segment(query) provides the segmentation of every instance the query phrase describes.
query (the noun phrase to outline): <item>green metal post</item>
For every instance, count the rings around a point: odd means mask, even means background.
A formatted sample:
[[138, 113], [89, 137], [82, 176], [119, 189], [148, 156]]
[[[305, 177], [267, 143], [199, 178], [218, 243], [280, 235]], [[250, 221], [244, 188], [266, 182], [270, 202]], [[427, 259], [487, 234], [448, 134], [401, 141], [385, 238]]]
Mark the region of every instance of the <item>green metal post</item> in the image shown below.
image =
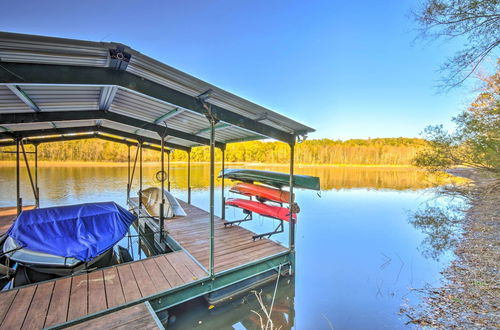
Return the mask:
[[128, 145], [128, 163], [127, 180], [127, 204], [130, 198], [130, 174], [131, 176], [130, 169], [131, 156], [130, 149], [130, 145]]
[[167, 153], [168, 164], [167, 169], [167, 179], [168, 181], [167, 188], [170, 193], [171, 186], [170, 173], [170, 149]]
[[215, 120], [212, 118], [210, 118], [210, 129], [211, 127], [210, 136], [210, 245], [209, 254], [210, 252], [209, 266], [210, 276], [214, 278], [214, 215], [214, 179], [215, 151]]
[[22, 208], [22, 200], [20, 194], [20, 156], [19, 152], [20, 142], [19, 138], [16, 138], [16, 197], [17, 215], [21, 214]]
[[[139, 145], [140, 160], [139, 177], [139, 192], [142, 192], [143, 184], [143, 153], [142, 142], [140, 142]], [[142, 208], [142, 199], [139, 193], [139, 210], [143, 209]]]
[[294, 183], [294, 144], [290, 144], [290, 184], [289, 182], [290, 190], [290, 200], [289, 229], [289, 247], [292, 261], [290, 273], [293, 274], [295, 273], [295, 222], [293, 218], [293, 214], [292, 210], [294, 209], [293, 204], [294, 206], [294, 197], [293, 193]]
[[224, 221], [225, 217], [225, 201], [224, 182], [224, 176], [225, 158], [225, 149], [223, 148], [221, 149], [222, 153], [222, 176], [221, 191], [222, 195], [221, 199], [222, 203], [221, 208], [221, 217]]
[[34, 194], [35, 203], [38, 199], [37, 194], [37, 190], [33, 178], [29, 164], [24, 146], [24, 144], [21, 140], [20, 146], [21, 144], [21, 148], [23, 155], [23, 156], [25, 163], [26, 168], [30, 182], [32, 188], [33, 196]]
[[187, 184], [188, 194], [188, 204], [191, 204], [191, 158], [190, 156], [191, 152], [189, 151], [187, 152], [188, 156], [188, 180]]
[[37, 193], [36, 204], [36, 208], [39, 208], [40, 204], [40, 192], [38, 184], [38, 144], [34, 144], [35, 156], [35, 185]]
[[163, 238], [164, 216], [165, 197], [164, 192], [164, 182], [165, 178], [164, 163], [164, 136], [162, 136], [161, 139], [161, 194], [162, 198], [160, 206], [160, 224], [159, 222], [160, 230], [160, 242], [162, 242]]

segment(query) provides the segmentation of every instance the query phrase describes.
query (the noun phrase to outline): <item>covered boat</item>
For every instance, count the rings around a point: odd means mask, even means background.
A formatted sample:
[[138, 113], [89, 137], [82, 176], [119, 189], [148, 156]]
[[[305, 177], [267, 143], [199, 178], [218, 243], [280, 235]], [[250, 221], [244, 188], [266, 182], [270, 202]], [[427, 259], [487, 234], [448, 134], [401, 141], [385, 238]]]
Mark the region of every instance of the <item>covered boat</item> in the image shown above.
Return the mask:
[[[157, 187], [151, 187], [138, 192], [142, 203], [149, 215], [153, 217], [160, 217], [160, 206], [162, 202], [162, 198], [161, 189]], [[181, 217], [185, 217], [187, 214], [177, 200], [171, 193], [164, 189], [163, 193], [165, 197], [164, 214], [165, 218]]]
[[[249, 169], [226, 169], [221, 171], [218, 177], [221, 178], [224, 176], [224, 178], [239, 181], [252, 183], [257, 182], [280, 188], [289, 186], [290, 182], [290, 175], [286, 173]], [[294, 187], [299, 188], [315, 190], [320, 190], [320, 182], [319, 177], [300, 175], [293, 175], [294, 183]]]
[[[135, 215], [113, 202], [100, 202], [57, 207], [42, 208], [22, 212], [7, 233], [7, 238], [3, 246], [3, 251], [8, 258], [18, 263], [15, 285], [20, 285], [34, 281], [38, 281], [58, 276], [63, 276], [99, 266], [106, 266], [112, 259], [113, 246], [124, 237], [135, 219]], [[23, 269], [23, 277], [19, 278], [20, 269]]]

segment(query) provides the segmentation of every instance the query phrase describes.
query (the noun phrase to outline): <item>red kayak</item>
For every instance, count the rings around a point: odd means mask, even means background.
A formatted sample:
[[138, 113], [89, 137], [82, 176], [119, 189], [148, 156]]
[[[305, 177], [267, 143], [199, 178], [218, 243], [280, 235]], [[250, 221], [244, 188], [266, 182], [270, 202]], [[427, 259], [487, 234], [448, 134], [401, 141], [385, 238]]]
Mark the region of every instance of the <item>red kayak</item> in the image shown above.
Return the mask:
[[[250, 200], [238, 199], [228, 199], [225, 204], [228, 205], [241, 208], [264, 216], [282, 220], [289, 221], [289, 216], [290, 210], [287, 208], [276, 206], [269, 205], [255, 201]], [[293, 218], [296, 222], [296, 214], [293, 214]]]
[[248, 196], [254, 196], [262, 199], [284, 203], [290, 203], [290, 192], [277, 189], [260, 185], [250, 183], [240, 182], [231, 188], [230, 191], [235, 193], [242, 194]]

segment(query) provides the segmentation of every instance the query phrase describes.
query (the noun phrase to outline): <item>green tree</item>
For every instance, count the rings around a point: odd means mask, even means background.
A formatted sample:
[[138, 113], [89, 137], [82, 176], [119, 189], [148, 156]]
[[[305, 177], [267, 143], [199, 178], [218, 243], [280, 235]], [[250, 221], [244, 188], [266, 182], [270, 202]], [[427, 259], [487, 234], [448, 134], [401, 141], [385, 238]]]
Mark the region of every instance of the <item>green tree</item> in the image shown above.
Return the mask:
[[428, 168], [432, 170], [441, 170], [454, 165], [462, 165], [482, 169], [496, 174], [500, 173], [500, 62], [495, 75], [483, 78], [483, 89], [468, 109], [461, 113], [453, 119], [457, 128], [452, 132], [447, 132], [442, 125], [426, 127], [424, 134], [426, 139], [430, 142], [430, 146], [419, 153], [415, 160], [416, 165]]

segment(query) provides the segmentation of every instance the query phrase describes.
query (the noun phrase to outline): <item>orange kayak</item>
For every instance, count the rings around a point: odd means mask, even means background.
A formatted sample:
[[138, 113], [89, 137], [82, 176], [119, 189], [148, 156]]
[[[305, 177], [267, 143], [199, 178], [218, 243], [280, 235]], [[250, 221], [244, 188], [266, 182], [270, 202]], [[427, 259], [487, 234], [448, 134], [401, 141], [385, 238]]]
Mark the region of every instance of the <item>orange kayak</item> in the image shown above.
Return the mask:
[[[278, 206], [269, 205], [259, 202], [250, 200], [240, 199], [228, 199], [225, 204], [231, 206], [237, 207], [249, 211], [265, 216], [286, 221], [290, 221], [289, 220], [290, 209]], [[296, 214], [293, 214], [294, 222], [297, 219]]]
[[290, 192], [274, 188], [264, 186], [250, 183], [240, 182], [231, 188], [230, 191], [236, 193], [241, 194], [247, 196], [254, 196], [261, 199], [279, 202], [282, 203], [290, 203]]

